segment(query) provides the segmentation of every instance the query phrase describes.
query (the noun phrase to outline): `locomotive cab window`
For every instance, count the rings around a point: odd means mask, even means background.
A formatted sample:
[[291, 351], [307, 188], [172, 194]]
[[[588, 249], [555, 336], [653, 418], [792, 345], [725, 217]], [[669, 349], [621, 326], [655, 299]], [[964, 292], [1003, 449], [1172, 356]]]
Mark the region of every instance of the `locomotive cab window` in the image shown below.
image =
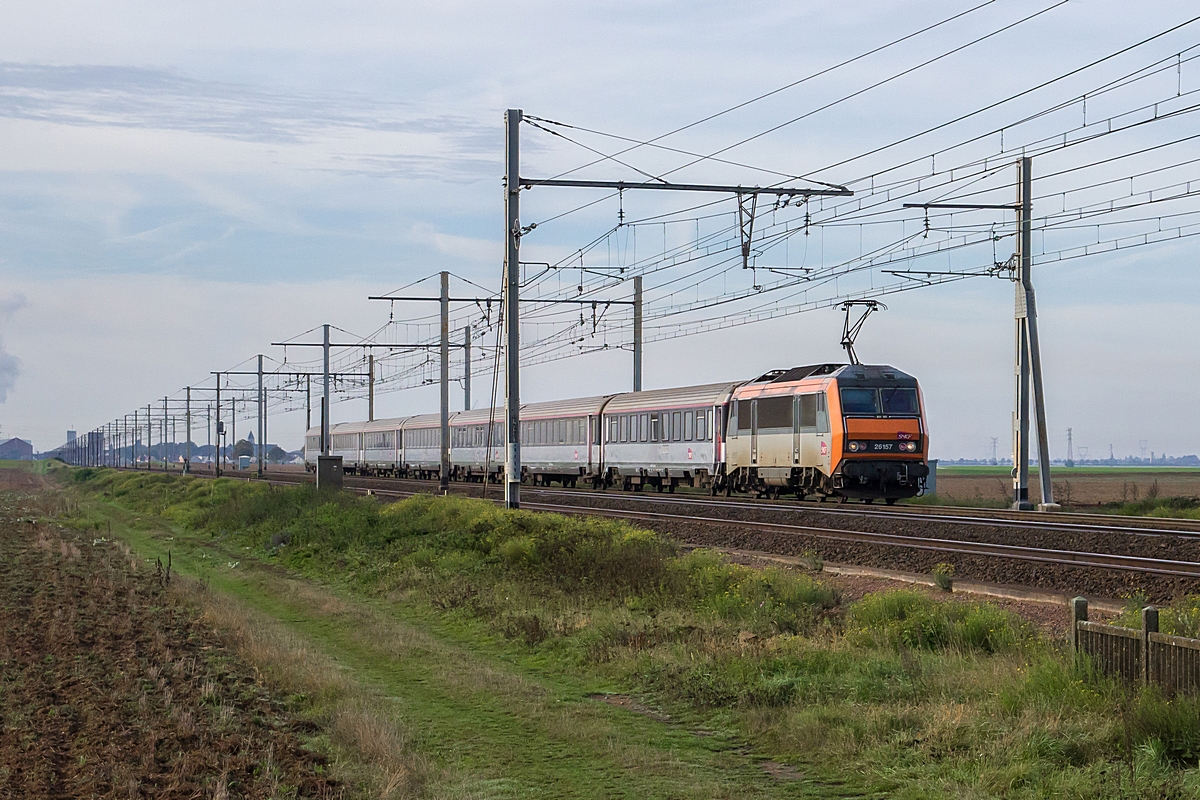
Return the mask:
[[793, 429], [793, 395], [775, 397], [766, 397], [758, 399], [758, 427], [760, 431], [764, 429]]
[[912, 388], [887, 387], [880, 390], [880, 394], [882, 402], [883, 413], [889, 415], [914, 416], [919, 413], [919, 409], [916, 390]]
[[750, 432], [752, 424], [752, 409], [750, 400], [739, 400], [737, 403], [737, 430], [739, 433], [744, 432]]
[[870, 388], [841, 388], [841, 402], [843, 414], [878, 416], [880, 413], [878, 393], [876, 389]]
[[818, 394], [805, 394], [797, 396], [798, 408], [797, 431], [802, 432], [814, 433], [817, 429], [817, 408]]

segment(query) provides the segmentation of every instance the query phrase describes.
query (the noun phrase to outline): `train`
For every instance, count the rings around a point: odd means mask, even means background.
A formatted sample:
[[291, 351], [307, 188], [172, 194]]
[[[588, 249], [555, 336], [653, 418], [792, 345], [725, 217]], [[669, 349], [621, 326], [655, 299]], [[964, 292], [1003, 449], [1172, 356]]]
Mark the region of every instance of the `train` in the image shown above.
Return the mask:
[[[915, 377], [887, 365], [819, 364], [771, 371], [752, 380], [623, 393], [521, 405], [520, 414], [521, 481], [532, 485], [668, 491], [683, 487], [706, 489], [712, 494], [752, 493], [758, 496], [894, 502], [923, 493], [928, 475], [928, 436], [921, 390]], [[332, 455], [341, 457], [345, 474], [430, 479], [441, 477], [440, 414], [335, 424], [330, 429]], [[450, 480], [501, 482], [504, 468], [503, 409], [479, 409], [450, 414]], [[320, 427], [305, 432], [306, 468], [313, 471], [322, 448]]]

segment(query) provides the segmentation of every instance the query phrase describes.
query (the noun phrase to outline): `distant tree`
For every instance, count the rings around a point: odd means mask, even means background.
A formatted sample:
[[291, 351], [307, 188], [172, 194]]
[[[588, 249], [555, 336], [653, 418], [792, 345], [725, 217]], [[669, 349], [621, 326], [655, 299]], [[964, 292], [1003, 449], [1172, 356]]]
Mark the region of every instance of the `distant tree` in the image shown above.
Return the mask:
[[256, 453], [253, 445], [244, 439], [237, 442], [232, 449], [231, 456], [234, 458], [245, 455], [248, 456], [252, 456]]
[[276, 445], [269, 445], [266, 452], [265, 457], [268, 462], [276, 464], [282, 463], [287, 460], [288, 455], [283, 449]]

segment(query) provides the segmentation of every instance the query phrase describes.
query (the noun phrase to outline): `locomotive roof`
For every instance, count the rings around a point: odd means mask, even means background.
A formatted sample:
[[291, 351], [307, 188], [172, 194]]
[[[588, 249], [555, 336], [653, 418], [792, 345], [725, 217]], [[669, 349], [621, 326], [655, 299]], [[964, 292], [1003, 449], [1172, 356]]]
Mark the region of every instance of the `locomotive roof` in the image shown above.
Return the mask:
[[897, 385], [916, 386], [915, 378], [888, 365], [817, 364], [783, 369], [773, 370], [753, 380], [750, 384], [797, 382], [808, 378], [835, 377], [839, 385], [875, 385], [881, 382], [889, 383], [895, 381]]
[[866, 386], [895, 385], [911, 388], [918, 386], [915, 377], [887, 365], [845, 365], [836, 374], [838, 386], [853, 386], [857, 385]]
[[677, 388], [652, 390], [626, 393], [614, 396], [605, 408], [605, 413], [618, 413], [627, 411], [669, 407], [696, 406], [708, 406], [726, 402], [731, 392], [743, 382], [726, 382]]

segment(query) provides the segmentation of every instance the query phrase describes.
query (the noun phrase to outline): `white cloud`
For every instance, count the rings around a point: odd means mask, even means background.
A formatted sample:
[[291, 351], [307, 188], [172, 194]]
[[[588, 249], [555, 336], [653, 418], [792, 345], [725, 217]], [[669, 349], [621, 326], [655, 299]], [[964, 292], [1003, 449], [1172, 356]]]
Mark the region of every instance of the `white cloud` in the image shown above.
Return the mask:
[[[21, 364], [20, 360], [5, 349], [3, 338], [0, 338], [0, 403], [6, 402], [8, 393], [15, 385], [20, 371]], [[27, 301], [23, 294], [18, 293], [5, 297], [0, 297], [0, 326], [4, 325], [18, 311], [26, 307]]]

